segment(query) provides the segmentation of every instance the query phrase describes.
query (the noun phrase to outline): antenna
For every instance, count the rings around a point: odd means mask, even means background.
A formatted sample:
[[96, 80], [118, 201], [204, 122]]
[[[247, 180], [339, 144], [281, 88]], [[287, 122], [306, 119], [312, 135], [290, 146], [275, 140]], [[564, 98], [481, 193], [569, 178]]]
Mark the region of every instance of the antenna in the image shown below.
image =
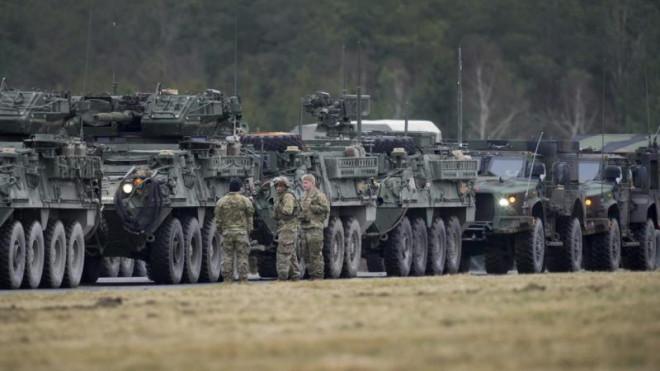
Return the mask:
[[605, 67], [607, 60], [606, 58], [603, 58], [602, 77], [602, 88], [601, 111], [601, 178], [600, 182], [601, 186], [601, 198], [603, 198], [604, 190], [603, 173], [605, 165], [605, 150], [604, 146], [605, 124], [605, 78]]
[[116, 80], [116, 51], [118, 47], [117, 28], [117, 24], [115, 20], [113, 19], [112, 23], [113, 33], [115, 44], [115, 52], [113, 53], [112, 68], [112, 94], [117, 96], [117, 92], [118, 84]]
[[457, 135], [459, 150], [462, 145], [462, 123], [463, 119], [462, 104], [462, 51], [460, 46], [458, 49], [458, 70], [457, 93]]
[[404, 132], [404, 136], [407, 136], [408, 134], [408, 128], [409, 124], [408, 117], [408, 101], [406, 101], [405, 104], [405, 119]]
[[345, 60], [345, 44], [342, 44], [341, 64], [342, 75], [343, 83], [343, 95], [346, 95], [347, 92], [346, 87], [346, 79]]
[[540, 143], [541, 140], [544, 133], [542, 132], [541, 132], [538, 140], [532, 160], [529, 177], [528, 178], [527, 188], [525, 192], [524, 201], [525, 205], [527, 202], [529, 190], [529, 187], [531, 183], [531, 179], [533, 171], [533, 168]]
[[302, 140], [303, 132], [303, 127], [302, 129], [303, 122], [302, 124], [303, 118], [304, 100], [305, 99], [301, 97], [301, 101], [299, 117], [299, 135], [301, 140]]
[[88, 12], [88, 28], [87, 32], [86, 53], [86, 59], [84, 72], [83, 85], [83, 94], [87, 93], [86, 92], [86, 87], [89, 65], [89, 57], [91, 38], [92, 13], [91, 0]]
[[650, 147], [651, 145], [650, 117], [649, 100], [648, 76], [647, 69], [647, 64], [645, 60], [645, 77], [646, 99], [646, 104], [647, 126], [647, 131], [649, 138], [648, 146]]
[[234, 35], [234, 94], [236, 97], [237, 93], [237, 41], [237, 34], [238, 16], [239, 15], [235, 14]]
[[360, 41], [358, 41], [357, 60], [357, 71], [358, 69], [357, 78], [357, 138], [358, 144], [361, 140], [362, 128], [362, 105], [361, 98], [362, 100], [361, 87], [361, 67], [360, 58], [361, 50], [360, 45], [361, 47]]

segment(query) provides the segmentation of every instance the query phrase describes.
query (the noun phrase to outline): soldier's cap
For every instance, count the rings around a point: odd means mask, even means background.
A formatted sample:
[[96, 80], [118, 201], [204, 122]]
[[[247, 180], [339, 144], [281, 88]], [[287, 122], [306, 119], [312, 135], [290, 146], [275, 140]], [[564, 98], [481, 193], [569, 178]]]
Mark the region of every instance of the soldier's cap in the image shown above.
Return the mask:
[[273, 185], [276, 186], [279, 184], [283, 184], [285, 187], [290, 188], [290, 183], [287, 177], [277, 177], [273, 179]]
[[240, 191], [240, 188], [242, 184], [241, 180], [235, 178], [230, 181], [229, 190], [231, 192], [236, 192]]

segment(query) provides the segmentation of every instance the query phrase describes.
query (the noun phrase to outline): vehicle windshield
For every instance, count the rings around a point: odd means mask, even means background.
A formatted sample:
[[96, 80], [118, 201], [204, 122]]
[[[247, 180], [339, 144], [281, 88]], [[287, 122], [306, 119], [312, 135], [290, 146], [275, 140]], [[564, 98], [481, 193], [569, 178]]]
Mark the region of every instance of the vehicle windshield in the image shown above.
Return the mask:
[[490, 174], [496, 176], [509, 178], [518, 176], [523, 166], [523, 157], [513, 158], [506, 158], [498, 157], [493, 159], [489, 171]]
[[599, 173], [600, 165], [598, 161], [579, 161], [579, 183], [583, 183], [590, 180], [596, 179]]

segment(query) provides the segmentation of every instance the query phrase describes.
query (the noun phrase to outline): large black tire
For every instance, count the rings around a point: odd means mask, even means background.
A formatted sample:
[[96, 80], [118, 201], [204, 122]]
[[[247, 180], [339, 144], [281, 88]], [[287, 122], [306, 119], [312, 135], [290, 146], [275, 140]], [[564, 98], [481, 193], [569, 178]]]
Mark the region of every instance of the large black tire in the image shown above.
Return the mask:
[[263, 252], [257, 254], [257, 264], [259, 276], [262, 278], [274, 278], [278, 277], [276, 265], [276, 254]]
[[412, 263], [413, 249], [413, 242], [412, 227], [409, 218], [405, 216], [401, 223], [393, 230], [388, 233], [388, 238], [383, 244], [383, 252], [386, 272], [388, 276], [396, 276], [405, 277], [409, 275]]
[[343, 223], [345, 242], [345, 254], [341, 276], [345, 278], [352, 278], [357, 276], [361, 260], [362, 250], [362, 238], [360, 224], [354, 217], [348, 217]]
[[118, 277], [121, 263], [120, 257], [106, 257], [102, 259], [101, 264], [100, 277], [106, 277], [113, 278]]
[[522, 274], [532, 274], [541, 273], [544, 265], [545, 249], [545, 238], [543, 221], [539, 218], [535, 218], [532, 230], [518, 233], [515, 240], [515, 260], [518, 272]]
[[81, 280], [81, 284], [93, 284], [97, 282], [99, 277], [100, 277], [103, 258], [99, 257], [92, 257], [86, 256]]
[[176, 218], [169, 218], [163, 222], [156, 232], [155, 239], [150, 248], [150, 255], [149, 278], [159, 284], [179, 284], [183, 275], [185, 256], [185, 246], [183, 230], [180, 221]]
[[447, 245], [446, 240], [447, 242], [446, 228], [444, 222], [441, 218], [435, 218], [427, 234], [428, 238], [428, 251], [426, 271], [426, 275], [441, 275], [444, 271], [446, 256]]
[[133, 277], [146, 277], [147, 275], [147, 271], [146, 262], [142, 260], [137, 260], [136, 258], [133, 273]]
[[264, 151], [270, 151], [285, 152], [288, 146], [296, 146], [301, 150], [305, 147], [304, 143], [298, 134], [281, 133], [279, 134], [254, 134], [246, 135], [241, 138], [241, 142], [245, 145], [252, 144], [256, 151], [260, 151], [262, 141], [263, 139], [263, 147]]
[[453, 216], [449, 220], [447, 224], [447, 250], [445, 264], [445, 274], [455, 274], [459, 272], [461, 260], [462, 248], [462, 233], [460, 221], [457, 217]]
[[487, 248], [484, 255], [484, 265], [485, 271], [489, 274], [500, 274], [498, 275], [507, 274], [513, 267], [514, 263], [514, 259], [508, 251], [507, 240], [506, 238], [495, 238], [493, 237], [489, 239]]
[[24, 230], [20, 221], [7, 222], [0, 230], [0, 288], [5, 289], [16, 289], [20, 287], [24, 276], [26, 260], [26, 246]]
[[200, 282], [216, 282], [220, 279], [221, 275], [222, 252], [221, 247], [222, 236], [217, 232], [217, 225], [213, 218], [207, 218], [202, 229], [202, 263], [200, 277]]
[[378, 250], [369, 249], [366, 254], [366, 264], [368, 272], [384, 272], [385, 270], [384, 260]]
[[410, 276], [421, 276], [425, 274], [427, 266], [429, 240], [425, 221], [420, 217], [414, 219], [411, 226], [413, 235], [413, 250], [411, 267], [410, 272]]
[[197, 219], [193, 217], [187, 217], [182, 219], [182, 224], [184, 235], [185, 256], [183, 273], [182, 278], [182, 283], [194, 283], [198, 282], [200, 276], [202, 264], [202, 243], [203, 243], [200, 225]]
[[656, 260], [655, 267], [657, 270], [660, 266], [660, 254], [658, 251], [660, 248], [660, 230], [656, 230], [655, 232], [656, 250]]
[[621, 240], [619, 224], [617, 219], [613, 218], [610, 220], [611, 226], [607, 232], [597, 234], [592, 237], [590, 243], [590, 256], [588, 269], [599, 271], [616, 271], [619, 267], [621, 259]]
[[578, 219], [574, 217], [563, 217], [558, 220], [558, 233], [562, 240], [563, 246], [550, 249], [547, 255], [548, 260], [547, 267], [550, 272], [576, 272], [581, 269], [582, 261], [582, 233]]
[[44, 264], [44, 237], [41, 225], [38, 221], [33, 221], [25, 232], [26, 240], [26, 255], [25, 270], [21, 287], [34, 289], [38, 287], [42, 277]]
[[66, 235], [64, 226], [60, 220], [54, 220], [49, 222], [44, 237], [45, 241], [44, 260], [44, 268], [40, 287], [45, 288], [60, 288], [64, 276], [66, 260]]
[[118, 277], [133, 277], [133, 272], [135, 267], [135, 263], [134, 259], [129, 258], [125, 257], [121, 257], [120, 260], [120, 268], [118, 273]]
[[373, 141], [373, 147], [371, 151], [373, 153], [382, 153], [391, 154], [394, 148], [404, 148], [409, 156], [416, 152], [416, 148], [415, 143], [413, 139], [409, 137], [385, 136], [368, 136], [364, 138], [364, 142]]
[[324, 241], [323, 252], [325, 276], [327, 278], [339, 278], [342, 271], [345, 252], [345, 239], [343, 226], [340, 219], [336, 217], [332, 217], [324, 231]]
[[66, 229], [67, 253], [64, 278], [62, 284], [63, 287], [72, 288], [79, 287], [84, 267], [85, 259], [85, 240], [83, 228], [79, 222], [75, 221], [68, 222]]
[[653, 221], [649, 219], [646, 223], [638, 223], [633, 225], [632, 228], [635, 238], [641, 245], [627, 248], [626, 251], [627, 268], [631, 270], [640, 271], [650, 271], [655, 269], [657, 249], [655, 238], [655, 231]]

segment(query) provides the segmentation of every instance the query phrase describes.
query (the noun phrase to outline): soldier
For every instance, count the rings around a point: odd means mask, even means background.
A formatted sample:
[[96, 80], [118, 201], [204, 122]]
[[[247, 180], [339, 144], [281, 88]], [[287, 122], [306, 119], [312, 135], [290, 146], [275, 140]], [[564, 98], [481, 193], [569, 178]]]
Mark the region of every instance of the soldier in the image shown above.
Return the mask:
[[215, 208], [215, 218], [219, 231], [223, 238], [221, 246], [223, 259], [221, 268], [222, 272], [222, 276], [226, 282], [231, 282], [233, 276], [234, 258], [236, 252], [239, 279], [239, 283], [247, 283], [248, 271], [248, 257], [250, 249], [249, 235], [253, 227], [253, 220], [254, 208], [250, 200], [246, 197], [238, 193], [241, 187], [241, 180], [234, 179], [230, 181], [229, 192], [218, 201]]
[[302, 184], [305, 191], [301, 204], [301, 216], [300, 214], [302, 233], [301, 239], [302, 247], [302, 251], [307, 267], [309, 273], [310, 279], [322, 279], [324, 275], [324, 262], [322, 253], [323, 243], [323, 232], [325, 221], [330, 210], [329, 203], [325, 194], [320, 190], [316, 188], [315, 178], [312, 174], [307, 174], [302, 177]]
[[299, 209], [298, 202], [292, 192], [289, 191], [290, 185], [289, 180], [285, 177], [278, 177], [273, 180], [277, 193], [275, 200], [272, 215], [278, 222], [278, 243], [276, 260], [276, 264], [278, 275], [278, 280], [283, 281], [289, 279], [296, 281], [300, 279], [300, 272], [298, 266], [298, 260], [294, 242], [298, 239], [298, 233], [299, 223], [297, 217]]

